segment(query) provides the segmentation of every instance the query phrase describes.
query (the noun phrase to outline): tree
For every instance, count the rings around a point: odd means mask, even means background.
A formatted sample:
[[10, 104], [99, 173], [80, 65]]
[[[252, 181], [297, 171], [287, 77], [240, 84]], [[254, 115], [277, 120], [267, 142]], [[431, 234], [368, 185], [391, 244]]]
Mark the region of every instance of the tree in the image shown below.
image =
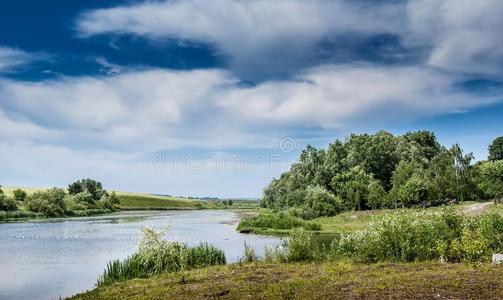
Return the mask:
[[110, 195], [109, 200], [112, 205], [118, 205], [120, 204], [120, 200], [118, 196], [116, 194], [114, 190]]
[[395, 170], [393, 174], [392, 181], [392, 188], [390, 192], [389, 198], [391, 202], [390, 206], [397, 208], [399, 205], [404, 204], [400, 195], [400, 190], [414, 174], [424, 172], [422, 166], [419, 162], [413, 161], [402, 160], [398, 165]]
[[347, 172], [335, 176], [332, 181], [332, 188], [336, 191], [336, 195], [341, 197], [347, 209], [351, 209], [360, 210], [369, 208], [367, 201], [368, 195], [369, 185], [373, 178], [372, 176], [366, 173], [362, 167], [357, 166], [352, 168]]
[[422, 158], [424, 158], [428, 161], [430, 160], [440, 152], [442, 146], [438, 142], [436, 136], [433, 132], [422, 130], [424, 131], [408, 132], [403, 136], [405, 140], [412, 144], [416, 145]]
[[44, 214], [50, 217], [59, 217], [64, 216], [66, 208], [65, 201], [64, 203], [65, 191], [58, 188], [53, 188], [46, 191], [36, 192], [27, 197], [26, 204], [26, 208], [33, 212], [39, 212]]
[[428, 187], [424, 179], [416, 174], [408, 179], [405, 184], [400, 187], [399, 191], [399, 195], [400, 199], [404, 204], [409, 205], [413, 205], [422, 203], [424, 208], [427, 199], [428, 191]]
[[99, 201], [103, 195], [109, 195], [103, 188], [101, 183], [95, 180], [89, 179], [83, 179], [73, 183], [68, 186], [68, 191], [70, 195], [76, 195], [83, 192], [87, 192], [91, 194], [94, 202]]
[[28, 195], [27, 194], [24, 190], [21, 189], [17, 189], [13, 191], [14, 197], [15, 200], [20, 202], [24, 202], [26, 199]]
[[368, 186], [368, 198], [367, 202], [371, 209], [376, 209], [384, 206], [386, 201], [387, 195], [387, 194], [384, 188], [380, 182], [380, 181], [376, 180], [372, 180]]
[[5, 211], [10, 212], [8, 211], [13, 211], [17, 210], [17, 205], [15, 201], [11, 198], [6, 196], [3, 192], [1, 193], [0, 194], [0, 211]]
[[496, 138], [491, 144], [489, 147], [489, 160], [493, 161], [502, 160], [503, 160], [503, 136]]
[[323, 216], [332, 216], [337, 214], [343, 210], [342, 200], [334, 195], [328, 191], [324, 187], [318, 186], [310, 186], [307, 190], [307, 197], [306, 195], [307, 202], [307, 206], [312, 209], [316, 217]]
[[485, 162], [479, 166], [480, 170], [481, 181], [479, 185], [482, 190], [489, 196], [494, 198], [496, 203], [500, 203], [503, 196], [503, 160]]

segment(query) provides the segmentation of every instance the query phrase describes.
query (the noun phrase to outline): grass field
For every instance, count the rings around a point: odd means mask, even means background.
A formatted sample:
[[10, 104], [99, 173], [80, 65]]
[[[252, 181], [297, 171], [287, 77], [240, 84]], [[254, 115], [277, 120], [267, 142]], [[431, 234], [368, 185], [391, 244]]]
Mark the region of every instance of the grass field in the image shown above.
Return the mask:
[[[198, 209], [223, 209], [227, 208], [238, 209], [252, 209], [258, 207], [258, 202], [251, 200], [233, 200], [233, 205], [224, 205], [220, 200], [205, 200], [186, 198], [166, 196], [147, 194], [126, 192], [120, 191], [115, 191], [120, 199], [120, 208], [127, 210], [175, 210]], [[13, 191], [19, 187], [2, 187], [5, 194], [10, 197], [13, 196]], [[29, 194], [39, 191], [45, 190], [48, 188], [29, 188], [23, 187], [21, 188]]]
[[392, 264], [373, 264], [367, 265], [347, 263], [318, 263], [275, 264], [257, 263], [213, 267], [176, 274], [164, 275], [147, 279], [138, 279], [103, 287], [74, 297], [74, 299], [213, 299], [217, 298], [228, 299], [499, 299], [503, 298], [503, 267], [486, 264], [471, 265], [467, 264], [442, 264], [435, 262], [426, 263]]

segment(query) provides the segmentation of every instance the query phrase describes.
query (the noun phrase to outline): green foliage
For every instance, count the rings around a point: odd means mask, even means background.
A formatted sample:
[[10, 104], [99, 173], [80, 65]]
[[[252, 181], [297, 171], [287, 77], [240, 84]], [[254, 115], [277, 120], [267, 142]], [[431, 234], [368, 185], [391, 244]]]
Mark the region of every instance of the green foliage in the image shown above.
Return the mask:
[[284, 242], [285, 253], [284, 256], [287, 262], [291, 262], [310, 261], [314, 260], [317, 256], [317, 251], [318, 247], [314, 242], [312, 238], [312, 234], [301, 229], [297, 229], [292, 231], [289, 238]]
[[82, 193], [90, 193], [93, 202], [98, 201], [105, 195], [109, 195], [103, 188], [101, 183], [95, 180], [89, 179], [83, 179], [77, 181], [73, 183], [68, 186], [68, 191], [70, 195], [76, 195]]
[[489, 155], [488, 159], [492, 161], [494, 161], [503, 160], [503, 136], [501, 137], [499, 137], [494, 140], [489, 147]]
[[244, 262], [249, 263], [254, 262], [258, 260], [258, 257], [256, 253], [254, 248], [249, 245], [245, 242], [244, 243], [244, 251], [243, 260]]
[[12, 212], [13, 211], [17, 210], [17, 205], [15, 201], [11, 198], [4, 195], [3, 193], [4, 192], [0, 193], [0, 211]]
[[226, 264], [226, 259], [223, 251], [207, 244], [202, 244], [192, 247], [176, 242], [167, 241], [162, 239], [164, 232], [157, 232], [152, 229], [146, 228], [143, 231], [143, 236], [138, 251], [131, 256], [122, 261], [116, 260], [109, 263], [103, 274], [98, 280], [97, 285], [99, 286], [113, 284], [111, 283], [137, 278], [148, 277], [156, 274], [169, 273], [215, 265], [221, 265]]
[[333, 259], [347, 257], [364, 262], [374, 262], [389, 261], [404, 262], [421, 261], [442, 258], [447, 261], [455, 262], [460, 261], [486, 261], [490, 259], [490, 254], [501, 250], [503, 239], [501, 231], [503, 224], [503, 217], [497, 214], [485, 215], [472, 219], [465, 217], [451, 210], [445, 210], [442, 215], [438, 216], [419, 217], [418, 215], [403, 213], [383, 219], [378, 225], [373, 228], [355, 233], [343, 235], [332, 242], [329, 256]]
[[315, 217], [324, 216], [331, 216], [335, 215], [344, 209], [343, 206], [342, 200], [325, 189], [325, 188], [318, 186], [314, 187], [308, 187], [307, 190], [306, 201], [307, 207], [311, 209]]
[[364, 171], [362, 167], [357, 166], [344, 173], [334, 176], [332, 180], [331, 185], [337, 195], [346, 201], [345, 210], [361, 210], [369, 207], [368, 200], [369, 186], [375, 179]]
[[[439, 144], [434, 133], [426, 131], [409, 132], [401, 136], [394, 136], [387, 132], [381, 131], [374, 134], [351, 135], [344, 141], [336, 141], [328, 146], [327, 151], [309, 146], [302, 152], [298, 161], [277, 179], [273, 179], [264, 191], [260, 206], [279, 211], [294, 208], [300, 208], [317, 216], [321, 215], [330, 216], [345, 210], [362, 210], [380, 208], [389, 208], [437, 205], [467, 200], [476, 199], [484, 194], [477, 186], [479, 170], [472, 165], [473, 157], [471, 153], [465, 154], [457, 143], [448, 149]], [[315, 194], [312, 187], [319, 189]], [[325, 191], [336, 197], [330, 197]]]
[[30, 211], [35, 212], [39, 212], [49, 217], [61, 217], [65, 215], [66, 206], [64, 201], [65, 195], [64, 190], [57, 188], [53, 188], [46, 191], [36, 192], [31, 195], [27, 198], [25, 206]]
[[278, 213], [261, 213], [255, 216], [242, 218], [238, 226], [237, 230], [241, 232], [249, 232], [255, 229], [272, 229], [287, 230], [300, 227], [309, 230], [320, 230], [321, 226], [315, 223], [303, 220], [297, 217], [295, 217], [283, 212]]
[[14, 199], [16, 201], [20, 202], [24, 202], [26, 199], [28, 195], [27, 192], [21, 189], [17, 189], [13, 191]]
[[503, 160], [501, 160], [492, 162], [492, 161], [485, 162], [479, 165], [480, 177], [479, 187], [490, 197], [500, 200], [503, 196]]
[[115, 192], [114, 190], [110, 195], [109, 198], [110, 203], [115, 206], [115, 205], [119, 205], [120, 204], [120, 200], [116, 193]]

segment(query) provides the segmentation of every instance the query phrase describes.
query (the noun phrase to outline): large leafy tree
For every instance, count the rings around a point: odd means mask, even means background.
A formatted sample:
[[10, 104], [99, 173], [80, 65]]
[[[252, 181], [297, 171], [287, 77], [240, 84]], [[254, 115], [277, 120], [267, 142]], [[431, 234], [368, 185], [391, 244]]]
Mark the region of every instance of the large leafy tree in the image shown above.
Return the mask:
[[91, 179], [84, 179], [76, 181], [68, 186], [68, 191], [70, 195], [76, 195], [80, 193], [89, 193], [94, 201], [99, 201], [103, 195], [108, 195], [106, 191], [103, 188], [101, 182]]
[[494, 140], [489, 147], [489, 160], [493, 161], [502, 160], [503, 160], [503, 136], [501, 137], [499, 137]]
[[481, 180], [480, 184], [479, 184], [481, 188], [486, 194], [495, 199], [495, 202], [500, 202], [503, 197], [503, 160], [502, 160], [491, 162], [492, 161], [485, 162], [479, 166], [480, 170]]

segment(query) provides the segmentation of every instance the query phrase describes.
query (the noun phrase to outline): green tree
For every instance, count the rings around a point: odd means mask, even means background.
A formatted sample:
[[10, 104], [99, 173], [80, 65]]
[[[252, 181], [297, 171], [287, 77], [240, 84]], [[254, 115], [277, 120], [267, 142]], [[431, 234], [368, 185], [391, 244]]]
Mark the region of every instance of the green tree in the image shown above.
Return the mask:
[[43, 213], [47, 216], [54, 217], [60, 217], [65, 215], [66, 206], [64, 200], [66, 194], [64, 190], [57, 188], [53, 188], [46, 191], [35, 192], [29, 196], [26, 201], [26, 208], [33, 212], [39, 212]]
[[392, 179], [392, 184], [393, 186], [389, 194], [390, 206], [396, 208], [400, 205], [404, 204], [400, 195], [400, 190], [414, 174], [424, 172], [421, 164], [417, 161], [413, 161], [401, 160], [394, 172]]
[[318, 186], [311, 186], [307, 188], [307, 197], [306, 195], [307, 202], [307, 206], [312, 209], [316, 217], [323, 216], [332, 216], [337, 214], [343, 210], [342, 200], [328, 191], [324, 187]]
[[501, 160], [492, 162], [492, 161], [485, 162], [479, 166], [481, 178], [480, 187], [487, 195], [494, 198], [496, 203], [500, 203], [503, 196], [503, 160]]
[[110, 195], [109, 200], [112, 205], [118, 205], [120, 204], [120, 200], [118, 196], [116, 194], [114, 190]]
[[1, 194], [0, 192], [0, 211], [8, 211], [6, 212], [14, 211], [18, 209], [16, 203], [12, 198], [8, 197], [2, 192]]
[[357, 166], [352, 168], [347, 172], [335, 176], [332, 181], [332, 188], [336, 191], [336, 195], [340, 196], [344, 202], [346, 208], [358, 210], [369, 208], [367, 201], [370, 181], [372, 183], [373, 177], [365, 172], [365, 170], [361, 167]]
[[15, 200], [20, 202], [24, 202], [26, 199], [28, 195], [24, 190], [21, 189], [17, 189], [13, 191], [14, 197]]
[[493, 161], [502, 160], [503, 160], [503, 136], [496, 138], [491, 144], [489, 147], [489, 160]]
[[68, 186], [68, 191], [70, 195], [75, 195], [83, 192], [87, 192], [91, 194], [92, 196], [93, 201], [99, 201], [102, 197], [104, 195], [108, 195], [108, 193], [103, 188], [101, 182], [91, 179], [83, 179], [73, 183]]
[[381, 181], [375, 180], [373, 180], [369, 183], [368, 188], [368, 198], [367, 202], [371, 209], [376, 209], [385, 206], [387, 198], [387, 194], [384, 188], [380, 182]]
[[438, 142], [436, 136], [433, 132], [422, 130], [424, 131], [408, 132], [403, 136], [405, 140], [409, 142], [411, 145], [415, 145], [419, 151], [420, 156], [428, 161], [438, 154], [441, 150], [441, 146]]
[[428, 188], [427, 184], [423, 178], [419, 175], [415, 174], [405, 182], [405, 184], [400, 187], [399, 191], [399, 195], [400, 199], [404, 204], [409, 205], [423, 204], [424, 208], [427, 198], [428, 192]]

